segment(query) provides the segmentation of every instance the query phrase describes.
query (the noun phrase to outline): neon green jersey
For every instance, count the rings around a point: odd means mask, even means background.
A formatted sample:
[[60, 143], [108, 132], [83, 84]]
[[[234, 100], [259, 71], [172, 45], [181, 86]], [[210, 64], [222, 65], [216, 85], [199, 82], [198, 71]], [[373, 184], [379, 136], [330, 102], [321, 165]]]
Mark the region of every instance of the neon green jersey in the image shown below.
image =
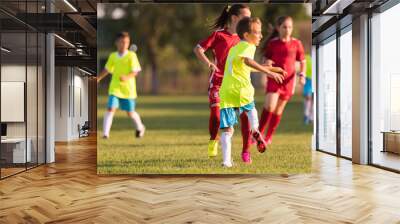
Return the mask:
[[239, 43], [230, 49], [227, 58], [225, 66], [224, 75], [223, 81], [219, 92], [220, 96], [220, 108], [231, 108], [240, 107], [248, 104], [254, 102], [254, 89], [251, 83], [250, 75], [251, 71], [250, 67], [246, 65], [243, 59], [248, 58], [253, 59], [256, 50], [256, 46], [246, 41], [240, 41]]
[[309, 54], [308, 53], [305, 57], [306, 63], [306, 77], [310, 79], [312, 79], [312, 60]]
[[141, 71], [141, 67], [138, 60], [137, 55], [133, 51], [129, 51], [121, 56], [116, 52], [111, 53], [106, 63], [105, 67], [108, 72], [112, 74], [111, 82], [109, 88], [109, 95], [113, 95], [120, 98], [127, 99], [133, 99], [137, 97], [136, 86], [136, 78], [131, 78], [126, 81], [121, 81], [120, 78], [123, 75], [127, 75], [131, 72], [137, 72]]

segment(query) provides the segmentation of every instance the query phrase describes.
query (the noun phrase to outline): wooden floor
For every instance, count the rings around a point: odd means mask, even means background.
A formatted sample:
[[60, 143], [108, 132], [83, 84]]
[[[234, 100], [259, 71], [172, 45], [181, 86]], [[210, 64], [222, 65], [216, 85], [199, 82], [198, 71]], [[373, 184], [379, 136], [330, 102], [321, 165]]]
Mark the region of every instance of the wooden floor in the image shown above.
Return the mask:
[[40, 167], [7, 179], [0, 181], [0, 223], [178, 223], [374, 223], [400, 223], [400, 175], [372, 167], [353, 165], [348, 161], [317, 152], [313, 154], [313, 173], [308, 175], [278, 176], [267, 175], [251, 176], [140, 176], [124, 176], [100, 177], [96, 175], [96, 139], [91, 137], [79, 142], [57, 145], [56, 163]]

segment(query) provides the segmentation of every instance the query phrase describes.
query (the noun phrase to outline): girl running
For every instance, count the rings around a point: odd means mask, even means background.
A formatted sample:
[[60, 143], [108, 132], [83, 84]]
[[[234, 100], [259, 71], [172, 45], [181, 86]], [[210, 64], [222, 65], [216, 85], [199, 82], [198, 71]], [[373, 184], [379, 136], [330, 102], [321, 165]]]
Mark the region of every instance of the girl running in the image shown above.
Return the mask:
[[299, 79], [300, 83], [304, 85], [305, 81], [305, 74], [306, 66], [303, 46], [301, 41], [292, 37], [293, 25], [293, 19], [289, 16], [284, 16], [277, 19], [275, 30], [266, 42], [264, 50], [264, 59], [267, 66], [282, 67], [287, 73], [283, 82], [279, 83], [268, 77], [266, 85], [266, 93], [265, 102], [260, 121], [259, 130], [263, 134], [268, 123], [268, 127], [265, 139], [267, 144], [271, 144], [273, 134], [280, 122], [282, 114], [287, 103], [293, 94], [295, 89], [296, 74], [295, 65], [295, 61], [300, 61], [300, 68]]
[[[194, 51], [199, 60], [206, 64], [210, 70], [208, 93], [210, 110], [209, 126], [210, 140], [208, 146], [208, 153], [209, 157], [215, 157], [218, 152], [218, 132], [220, 124], [220, 103], [219, 90], [221, 86], [223, 78], [226, 59], [230, 48], [237, 44], [240, 40], [240, 39], [236, 32], [236, 25], [242, 18], [252, 16], [249, 7], [243, 4], [235, 4], [230, 7], [226, 5], [221, 14], [212, 26], [215, 31], [210, 36], [203, 40], [195, 47]], [[243, 140], [243, 152], [247, 152], [250, 147], [250, 125], [246, 114], [244, 113], [240, 116]], [[214, 62], [210, 61], [205, 54], [208, 49], [212, 50], [214, 58]]]

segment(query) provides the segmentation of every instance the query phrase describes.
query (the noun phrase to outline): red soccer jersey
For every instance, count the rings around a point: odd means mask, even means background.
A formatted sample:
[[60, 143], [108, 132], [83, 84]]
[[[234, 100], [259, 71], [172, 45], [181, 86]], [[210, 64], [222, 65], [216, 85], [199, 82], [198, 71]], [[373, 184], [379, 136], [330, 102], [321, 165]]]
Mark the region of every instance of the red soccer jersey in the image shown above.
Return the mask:
[[275, 39], [270, 40], [264, 53], [264, 56], [268, 59], [274, 62], [273, 67], [280, 67], [284, 69], [287, 73], [287, 78], [291, 77], [291, 76], [295, 75], [295, 61], [301, 61], [305, 60], [304, 49], [302, 44], [300, 40], [293, 38], [289, 41], [285, 42], [278, 38], [273, 38]]
[[239, 36], [236, 34], [232, 34], [225, 29], [221, 29], [223, 30], [218, 30], [212, 33], [209, 37], [204, 40], [201, 41], [198, 45], [204, 49], [205, 51], [209, 49], [212, 49], [216, 63], [217, 68], [220, 70], [213, 75], [220, 77], [223, 77], [226, 59], [228, 55], [230, 48], [237, 44], [240, 40]]

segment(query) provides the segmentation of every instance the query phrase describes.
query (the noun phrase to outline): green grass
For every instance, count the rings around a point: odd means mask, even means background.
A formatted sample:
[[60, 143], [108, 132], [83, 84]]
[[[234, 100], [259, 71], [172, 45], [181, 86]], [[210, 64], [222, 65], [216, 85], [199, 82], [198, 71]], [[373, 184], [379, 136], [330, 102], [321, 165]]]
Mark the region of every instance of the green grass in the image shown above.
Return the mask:
[[[101, 138], [103, 117], [106, 107], [107, 96], [98, 96], [98, 144], [97, 169], [99, 174], [224, 174], [228, 173], [237, 174], [284, 174], [305, 173], [311, 171], [311, 151], [310, 146], [312, 127], [302, 125], [302, 98], [296, 95], [287, 106], [282, 121], [274, 137], [272, 144], [263, 155], [259, 153], [254, 145], [251, 149], [253, 162], [250, 166], [242, 163], [240, 155], [241, 151], [241, 140], [240, 127], [236, 126], [233, 141], [232, 154], [234, 161], [234, 168], [221, 168], [221, 151], [216, 158], [208, 159], [207, 155], [208, 133], [208, 118], [209, 114], [207, 96], [140, 96], [137, 101], [137, 110], [147, 128], [145, 137], [137, 140], [134, 136], [133, 123], [124, 112], [118, 111], [115, 116], [109, 139], [105, 140]], [[258, 110], [262, 105], [263, 96], [256, 96]]]

